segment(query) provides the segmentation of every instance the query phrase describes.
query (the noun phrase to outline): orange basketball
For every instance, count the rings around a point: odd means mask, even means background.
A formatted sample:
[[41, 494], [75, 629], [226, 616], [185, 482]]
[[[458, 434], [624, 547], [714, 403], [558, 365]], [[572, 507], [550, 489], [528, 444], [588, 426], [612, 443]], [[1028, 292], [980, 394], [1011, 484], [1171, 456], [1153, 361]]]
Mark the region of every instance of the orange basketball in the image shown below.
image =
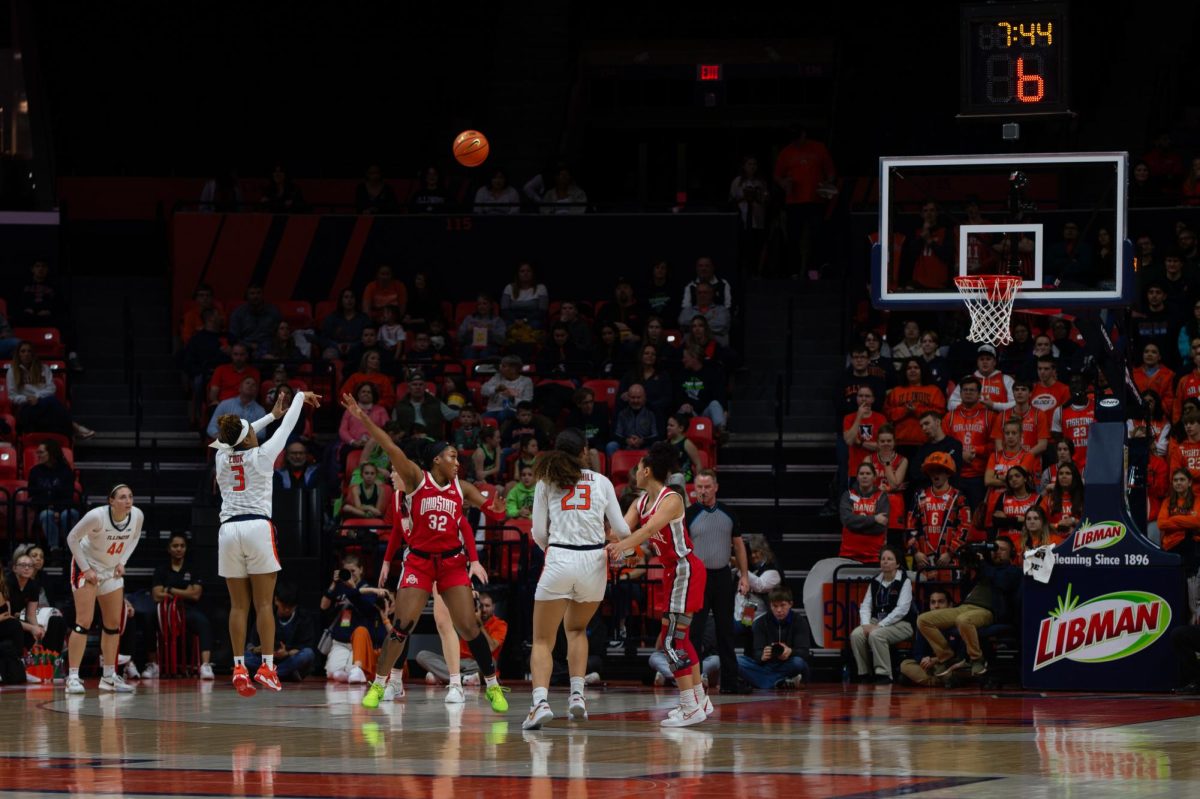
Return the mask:
[[468, 167], [476, 167], [484, 163], [489, 153], [489, 144], [487, 138], [480, 132], [473, 130], [468, 130], [462, 132], [455, 137], [453, 144], [453, 155], [459, 163]]

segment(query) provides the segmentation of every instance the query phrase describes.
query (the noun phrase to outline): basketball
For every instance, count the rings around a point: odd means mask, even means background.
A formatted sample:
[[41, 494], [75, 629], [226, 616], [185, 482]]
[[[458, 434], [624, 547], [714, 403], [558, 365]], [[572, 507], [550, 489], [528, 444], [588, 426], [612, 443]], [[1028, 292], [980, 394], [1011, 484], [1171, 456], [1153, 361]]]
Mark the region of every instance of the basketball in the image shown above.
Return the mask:
[[476, 167], [484, 163], [489, 153], [489, 144], [487, 139], [481, 132], [473, 130], [466, 130], [456, 136], [453, 143], [453, 153], [456, 160], [461, 164], [467, 167]]

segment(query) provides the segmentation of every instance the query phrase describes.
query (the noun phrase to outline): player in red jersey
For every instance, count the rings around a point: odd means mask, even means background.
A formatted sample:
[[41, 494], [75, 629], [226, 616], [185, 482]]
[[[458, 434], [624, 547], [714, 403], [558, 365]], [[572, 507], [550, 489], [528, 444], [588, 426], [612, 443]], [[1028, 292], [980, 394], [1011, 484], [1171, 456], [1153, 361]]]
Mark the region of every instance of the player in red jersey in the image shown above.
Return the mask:
[[637, 487], [644, 491], [642, 498], [626, 512], [626, 520], [631, 528], [637, 527], [630, 537], [607, 545], [609, 560], [617, 560], [647, 541], [652, 541], [664, 568], [663, 586], [668, 598], [660, 641], [680, 690], [681, 705], [660, 723], [665, 727], [685, 727], [703, 722], [712, 709], [701, 682], [699, 657], [691, 641], [688, 630], [693, 615], [703, 607], [706, 576], [704, 564], [692, 551], [692, 544], [684, 519], [685, 508], [681, 497], [664, 484], [676, 467], [676, 451], [668, 442], [655, 443], [639, 464], [636, 475]]
[[435, 585], [447, 608], [456, 629], [468, 645], [485, 681], [487, 698], [495, 712], [507, 712], [508, 703], [498, 682], [490, 649], [474, 613], [474, 600], [468, 568], [468, 556], [458, 527], [466, 504], [480, 508], [500, 520], [507, 514], [498, 492], [490, 507], [485, 508], [486, 500], [472, 484], [459, 484], [457, 450], [444, 441], [434, 442], [426, 447], [429, 470], [423, 470], [409, 459], [386, 432], [373, 423], [349, 394], [343, 396], [343, 405], [364, 427], [389, 456], [393, 468], [410, 489], [406, 502], [412, 519], [412, 526], [407, 539], [392, 628], [378, 660], [375, 680], [362, 700], [365, 707], [375, 708], [383, 698], [392, 667], [404, 653], [408, 641]]

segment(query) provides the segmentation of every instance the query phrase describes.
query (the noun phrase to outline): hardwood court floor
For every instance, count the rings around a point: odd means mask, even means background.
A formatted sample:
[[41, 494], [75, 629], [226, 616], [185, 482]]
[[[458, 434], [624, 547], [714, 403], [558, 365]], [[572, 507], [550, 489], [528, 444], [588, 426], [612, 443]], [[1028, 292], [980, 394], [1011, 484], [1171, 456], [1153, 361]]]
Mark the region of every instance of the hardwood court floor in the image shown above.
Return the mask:
[[[1162, 696], [952, 692], [868, 686], [819, 685], [797, 692], [715, 697], [716, 715], [698, 727], [665, 731], [657, 723], [676, 699], [674, 691], [625, 687], [591, 690], [588, 723], [556, 719], [539, 732], [523, 733], [519, 725], [530, 700], [527, 685], [512, 691], [510, 713], [497, 716], [473, 690], [466, 705], [445, 706], [441, 687], [412, 686], [406, 699], [370, 712], [357, 704], [363, 690], [312, 681], [242, 700], [226, 682], [165, 681], [142, 684], [135, 695], [65, 696], [59, 686], [0, 690], [0, 796], [183, 796], [382, 797], [585, 799], [700, 797], [783, 799], [917, 795], [924, 797], [1200, 797], [1200, 701]], [[565, 694], [555, 689], [550, 698], [557, 713], [565, 708]]]

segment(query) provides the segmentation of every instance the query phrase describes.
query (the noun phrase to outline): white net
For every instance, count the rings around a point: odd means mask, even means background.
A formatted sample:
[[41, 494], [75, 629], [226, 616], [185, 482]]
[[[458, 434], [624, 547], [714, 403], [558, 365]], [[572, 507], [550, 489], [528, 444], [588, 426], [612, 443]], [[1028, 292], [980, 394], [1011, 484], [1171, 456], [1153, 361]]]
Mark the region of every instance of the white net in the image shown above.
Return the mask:
[[1019, 276], [999, 275], [959, 276], [954, 279], [971, 316], [971, 326], [967, 339], [976, 343], [988, 343], [999, 346], [1011, 343], [1010, 322], [1014, 299], [1022, 280]]

